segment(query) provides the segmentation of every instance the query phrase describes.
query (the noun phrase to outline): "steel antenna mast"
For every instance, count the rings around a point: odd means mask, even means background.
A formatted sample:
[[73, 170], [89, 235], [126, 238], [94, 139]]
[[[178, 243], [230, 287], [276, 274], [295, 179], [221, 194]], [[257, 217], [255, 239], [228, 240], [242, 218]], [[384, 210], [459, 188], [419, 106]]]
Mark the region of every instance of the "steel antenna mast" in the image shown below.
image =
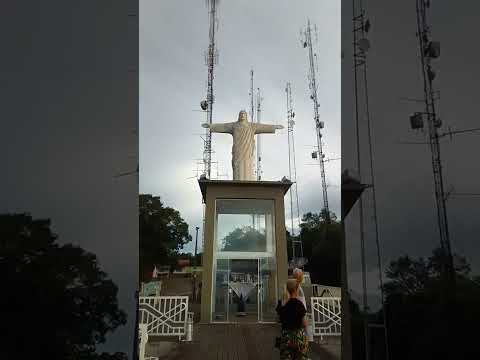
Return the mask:
[[308, 48], [309, 62], [309, 73], [308, 77], [311, 94], [310, 98], [312, 99], [314, 107], [314, 119], [315, 123], [319, 160], [321, 176], [324, 208], [327, 223], [330, 223], [330, 214], [328, 202], [327, 186], [326, 182], [324, 158], [325, 158], [322, 147], [322, 137], [321, 130], [324, 126], [324, 122], [319, 119], [319, 105], [317, 93], [316, 72], [316, 55], [313, 51], [312, 36], [312, 31], [309, 20], [308, 20], [306, 29], [303, 34], [304, 35], [303, 46], [304, 48]]
[[[261, 181], [262, 176], [261, 157], [261, 138], [260, 134], [257, 134], [257, 181]], [[257, 112], [256, 116], [257, 122], [259, 125], [261, 122], [261, 103], [263, 99], [260, 92], [260, 88], [257, 88], [257, 95], [256, 99], [257, 105]]]
[[[373, 218], [374, 222], [377, 263], [382, 307], [382, 325], [371, 324], [372, 326], [384, 328], [385, 352], [385, 358], [388, 360], [390, 356], [389, 352], [388, 333], [386, 314], [386, 306], [383, 283], [383, 275], [378, 226], [373, 158], [372, 139], [369, 105], [367, 74], [367, 52], [370, 47], [370, 43], [366, 36], [370, 28], [370, 21], [365, 18], [365, 13], [362, 0], [359, 1], [359, 7], [354, 6], [357, 0], [352, 0], [353, 10], [354, 59], [355, 85], [355, 111], [357, 146], [357, 162], [359, 179], [361, 182], [361, 151], [360, 147], [359, 100], [359, 82], [362, 80], [359, 75], [363, 75], [363, 95], [364, 117], [366, 121], [367, 129], [367, 143], [369, 155], [369, 164], [370, 186], [372, 197]], [[365, 192], [359, 200], [360, 239], [361, 248], [364, 318], [365, 344], [366, 359], [370, 358], [368, 313], [369, 309], [367, 299], [366, 266], [365, 241], [363, 205], [363, 196], [367, 194]]]
[[[439, 140], [440, 136], [437, 129], [442, 125], [440, 119], [437, 118], [435, 106], [436, 94], [432, 84], [435, 77], [435, 73], [431, 66], [431, 61], [440, 56], [440, 46], [438, 42], [430, 40], [430, 28], [427, 22], [426, 10], [430, 5], [430, 1], [426, 0], [416, 0], [417, 29], [417, 35], [419, 42], [419, 50], [422, 69], [425, 111], [424, 113], [417, 113], [410, 117], [412, 128], [423, 128], [423, 117], [426, 117], [428, 128], [428, 135], [431, 151], [435, 193], [437, 213], [437, 219], [440, 236], [440, 243], [443, 257], [442, 266], [443, 275], [451, 287], [455, 282], [455, 274], [451, 249], [446, 204], [446, 197], [444, 188]], [[421, 126], [417, 126], [419, 121], [421, 122]]]
[[295, 263], [296, 245], [299, 245], [300, 249], [299, 257], [303, 259], [303, 247], [300, 235], [300, 233], [298, 238], [295, 237], [294, 216], [295, 218], [294, 205], [294, 195], [296, 199], [296, 211], [298, 226], [300, 221], [297, 180], [296, 175], [295, 147], [294, 142], [294, 126], [295, 122], [294, 119], [295, 115], [292, 104], [291, 84], [287, 81], [285, 92], [286, 90], [287, 110], [287, 119], [288, 129], [287, 133], [288, 139], [289, 178], [295, 184], [289, 189], [290, 197], [291, 221], [292, 253], [292, 259]]
[[[208, 124], [212, 124], [212, 119], [214, 96], [213, 91], [214, 67], [218, 62], [218, 52], [215, 45], [215, 32], [218, 24], [218, 20], [216, 15], [217, 11], [217, 7], [219, 0], [206, 0], [206, 4], [209, 14], [209, 44], [207, 52], [205, 54], [205, 61], [208, 69], [207, 88], [207, 99], [201, 102], [201, 106], [202, 110], [206, 111]], [[204, 172], [203, 176], [210, 180], [211, 175], [212, 143], [211, 129], [207, 127], [205, 136], [203, 156], [204, 168]], [[205, 203], [202, 208], [202, 249], [204, 249], [205, 227]]]
[[250, 72], [250, 93], [249, 91], [251, 105], [250, 114], [252, 124], [254, 121], [254, 109], [255, 111], [254, 102], [254, 83], [253, 79], [254, 75], [253, 68]]
[[[208, 68], [207, 93], [207, 97], [205, 105], [202, 104], [202, 109], [206, 111], [208, 124], [212, 124], [212, 115], [214, 98], [213, 91], [214, 67], [218, 62], [218, 52], [215, 45], [215, 33], [217, 24], [216, 9], [219, 0], [205, 0], [209, 11], [209, 44], [208, 49], [205, 55], [206, 64]], [[204, 152], [203, 156], [204, 160], [204, 174], [209, 180], [211, 176], [212, 141], [211, 131], [208, 127], [206, 130], [206, 135], [204, 147]]]

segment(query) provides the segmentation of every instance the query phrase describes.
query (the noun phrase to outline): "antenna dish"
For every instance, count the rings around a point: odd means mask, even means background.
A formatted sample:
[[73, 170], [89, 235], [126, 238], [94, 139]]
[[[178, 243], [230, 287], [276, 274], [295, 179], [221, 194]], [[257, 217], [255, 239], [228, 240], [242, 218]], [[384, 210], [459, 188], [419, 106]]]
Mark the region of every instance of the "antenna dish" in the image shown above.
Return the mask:
[[200, 105], [202, 110], [205, 110], [203, 111], [207, 110], [208, 106], [208, 102], [206, 100], [202, 100], [204, 101], [201, 101]]
[[359, 40], [358, 41], [357, 43], [361, 51], [366, 52], [368, 51], [370, 47], [370, 43], [368, 39], [364, 38], [363, 38]]
[[411, 128], [415, 130], [416, 129], [421, 129], [424, 127], [422, 113], [418, 112], [417, 112], [410, 116], [410, 120]]
[[369, 20], [367, 19], [364, 25], [364, 30], [367, 34], [368, 33], [371, 27], [371, 24]]
[[307, 47], [307, 43], [306, 40], [303, 44], [303, 47], [306, 48]]
[[425, 56], [429, 57], [430, 58], [438, 58], [440, 55], [440, 43], [437, 41], [430, 41], [427, 46], [425, 50]]

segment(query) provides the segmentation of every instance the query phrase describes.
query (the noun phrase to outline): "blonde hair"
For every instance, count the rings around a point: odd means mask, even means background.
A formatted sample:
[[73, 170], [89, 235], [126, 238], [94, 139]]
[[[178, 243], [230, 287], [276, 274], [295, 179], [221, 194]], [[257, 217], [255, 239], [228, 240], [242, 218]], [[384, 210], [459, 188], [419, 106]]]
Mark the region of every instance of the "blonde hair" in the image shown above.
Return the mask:
[[298, 284], [296, 279], [288, 279], [286, 283], [286, 288], [287, 292], [291, 295], [298, 289]]
[[293, 271], [293, 275], [297, 280], [300, 283], [302, 283], [304, 278], [304, 274], [302, 270], [298, 268], [295, 268]]

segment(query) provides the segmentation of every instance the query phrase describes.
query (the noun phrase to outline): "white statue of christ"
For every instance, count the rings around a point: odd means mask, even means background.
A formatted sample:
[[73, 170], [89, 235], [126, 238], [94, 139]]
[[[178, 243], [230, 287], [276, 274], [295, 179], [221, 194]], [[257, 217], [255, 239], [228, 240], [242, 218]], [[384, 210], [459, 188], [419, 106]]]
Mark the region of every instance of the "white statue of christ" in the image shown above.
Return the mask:
[[239, 180], [254, 181], [255, 179], [253, 168], [254, 162], [255, 135], [265, 133], [275, 133], [275, 129], [283, 129], [283, 125], [272, 125], [248, 122], [246, 111], [242, 110], [239, 114], [238, 121], [229, 123], [208, 124], [206, 123], [201, 126], [205, 128], [210, 128], [211, 132], [220, 133], [228, 133], [233, 136], [232, 157], [233, 180]]

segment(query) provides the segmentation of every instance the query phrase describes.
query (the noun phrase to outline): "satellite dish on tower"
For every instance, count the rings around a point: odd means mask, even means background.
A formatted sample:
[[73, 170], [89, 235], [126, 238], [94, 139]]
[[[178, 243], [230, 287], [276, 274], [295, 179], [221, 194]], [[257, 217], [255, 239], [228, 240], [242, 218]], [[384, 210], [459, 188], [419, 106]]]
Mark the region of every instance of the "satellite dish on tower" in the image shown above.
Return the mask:
[[437, 41], [430, 41], [425, 49], [425, 56], [426, 56], [430, 58], [438, 58], [440, 55], [440, 43]]
[[359, 47], [362, 51], [366, 52], [368, 51], [370, 47], [370, 43], [368, 39], [364, 38], [361, 39], [357, 41], [359, 42], [357, 43]]
[[200, 105], [201, 105], [202, 110], [205, 110], [203, 111], [207, 110], [208, 106], [208, 102], [206, 100], [202, 100], [204, 101], [201, 101]]

